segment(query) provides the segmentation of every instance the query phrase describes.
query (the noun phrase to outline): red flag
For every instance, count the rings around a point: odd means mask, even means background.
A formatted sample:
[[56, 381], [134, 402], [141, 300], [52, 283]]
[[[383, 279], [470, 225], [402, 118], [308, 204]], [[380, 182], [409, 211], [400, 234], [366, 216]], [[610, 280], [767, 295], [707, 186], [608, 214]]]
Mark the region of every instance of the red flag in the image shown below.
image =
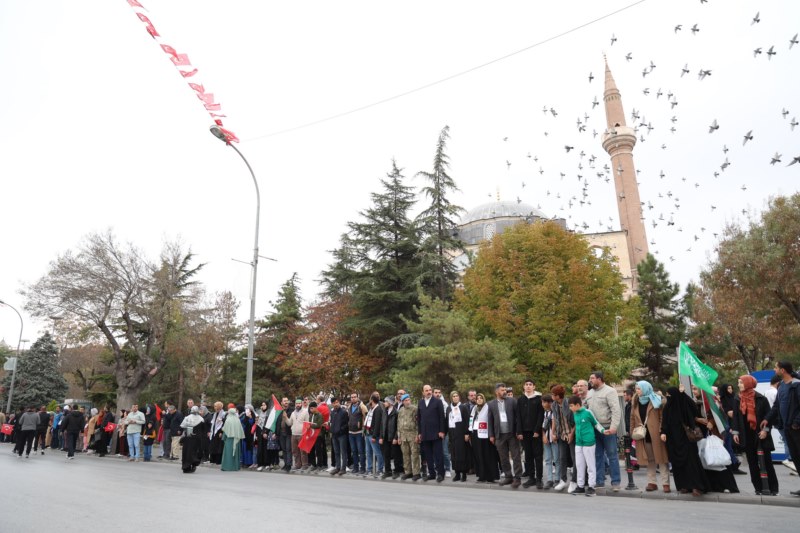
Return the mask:
[[174, 48], [169, 45], [163, 44], [160, 45], [164, 52], [174, 57], [177, 57], [177, 52]]
[[155, 38], [160, 36], [156, 30], [153, 24], [149, 19], [149, 18], [144, 15], [140, 13], [136, 13], [138, 17], [146, 26], [147, 31], [151, 36]]
[[202, 84], [197, 84], [189, 81], [188, 85], [194, 90], [198, 93], [202, 94], [206, 92]]
[[319, 429], [311, 429], [311, 422], [304, 422], [303, 427], [303, 431], [301, 440], [298, 446], [299, 448], [307, 453], [311, 453], [320, 431]]
[[156, 419], [157, 421], [161, 421], [162, 415], [162, 410], [159, 406], [158, 404], [155, 404], [156, 415]]
[[197, 68], [190, 71], [185, 71], [178, 69], [180, 73], [184, 78], [188, 78], [194, 76], [198, 72]]
[[178, 54], [172, 57], [171, 60], [175, 66], [191, 66], [189, 58], [187, 54]]
[[0, 432], [5, 435], [11, 435], [13, 432], [13, 425], [9, 424], [2, 424], [2, 428]]

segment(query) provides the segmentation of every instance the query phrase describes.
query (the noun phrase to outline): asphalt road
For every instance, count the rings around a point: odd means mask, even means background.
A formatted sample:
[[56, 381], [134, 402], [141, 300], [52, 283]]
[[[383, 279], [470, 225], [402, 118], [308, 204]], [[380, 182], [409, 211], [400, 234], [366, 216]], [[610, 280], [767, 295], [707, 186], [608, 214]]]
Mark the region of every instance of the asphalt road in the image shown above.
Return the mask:
[[220, 531], [230, 533], [232, 528], [245, 531], [285, 530], [340, 531], [366, 530], [377, 531], [484, 531], [498, 528], [509, 531], [549, 528], [562, 531], [571, 526], [582, 529], [596, 525], [603, 531], [621, 530], [657, 531], [739, 530], [743, 524], [756, 525], [762, 531], [795, 529], [799, 504], [788, 507], [710, 502], [655, 500], [603, 496], [587, 497], [508, 488], [485, 490], [461, 487], [447, 479], [444, 483], [379, 482], [357, 478], [278, 473], [226, 472], [203, 466], [195, 474], [185, 475], [175, 462], [132, 463], [112, 457], [79, 456], [68, 462], [62, 452], [23, 459], [10, 454], [10, 445], [0, 445], [0, 480], [4, 511], [0, 520], [0, 532], [55, 531], [91, 531], [97, 527], [117, 532], [167, 531], [188, 532]]

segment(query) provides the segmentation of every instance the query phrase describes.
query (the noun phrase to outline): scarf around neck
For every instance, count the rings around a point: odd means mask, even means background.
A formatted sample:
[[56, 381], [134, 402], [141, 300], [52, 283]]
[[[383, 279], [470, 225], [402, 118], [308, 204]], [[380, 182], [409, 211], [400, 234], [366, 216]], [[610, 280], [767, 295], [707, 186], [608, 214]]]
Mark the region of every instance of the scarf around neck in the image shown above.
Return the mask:
[[757, 383], [755, 378], [749, 375], [744, 375], [739, 378], [742, 382], [744, 386], [744, 390], [740, 392], [740, 412], [746, 416], [748, 424], [751, 430], [756, 430], [757, 424], [755, 402], [755, 388]]
[[654, 392], [652, 385], [646, 381], [638, 381], [636, 385], [642, 390], [642, 394], [639, 398], [639, 403], [645, 405], [652, 402], [653, 408], [657, 409], [661, 406], [662, 398]]

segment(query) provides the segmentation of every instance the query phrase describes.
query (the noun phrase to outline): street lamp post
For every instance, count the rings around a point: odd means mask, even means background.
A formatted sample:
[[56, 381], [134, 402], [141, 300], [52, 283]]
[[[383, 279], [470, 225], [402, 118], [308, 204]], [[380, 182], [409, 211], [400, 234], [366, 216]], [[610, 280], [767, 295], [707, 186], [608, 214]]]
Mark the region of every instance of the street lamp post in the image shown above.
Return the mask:
[[614, 328], [614, 332], [615, 338], [618, 337], [618, 325], [621, 320], [623, 320], [622, 316], [616, 315], [618, 316], [615, 316]]
[[256, 177], [249, 163], [242, 153], [230, 142], [223, 132], [218, 126], [215, 125], [210, 127], [211, 133], [236, 151], [246, 165], [252, 177], [256, 192], [256, 200], [257, 206], [256, 211], [254, 247], [253, 258], [251, 263], [252, 271], [250, 298], [250, 309], [248, 343], [248, 351], [246, 361], [246, 380], [245, 403], [252, 404], [254, 336], [257, 273], [258, 259], [260, 204], [260, 194]]
[[24, 324], [21, 315], [16, 308], [2, 300], [0, 300], [0, 304], [4, 305], [15, 311], [19, 318], [20, 322], [20, 330], [17, 349], [16, 355], [17, 355], [13, 370], [12, 371], [12, 376], [8, 398], [6, 412], [10, 413], [12, 399], [14, 390], [16, 371], [16, 366], [19, 362], [20, 350], [20, 346], [22, 342], [22, 337]]

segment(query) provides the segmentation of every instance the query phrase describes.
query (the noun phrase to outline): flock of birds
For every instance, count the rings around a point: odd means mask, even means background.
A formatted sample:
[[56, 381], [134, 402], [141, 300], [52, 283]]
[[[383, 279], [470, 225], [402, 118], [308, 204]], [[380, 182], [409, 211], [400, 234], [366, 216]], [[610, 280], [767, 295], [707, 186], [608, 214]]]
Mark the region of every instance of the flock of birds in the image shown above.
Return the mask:
[[[610, 166], [610, 157], [602, 150], [598, 136], [604, 132], [590, 126], [591, 113], [602, 103], [596, 96], [592, 101], [590, 110], [577, 117], [575, 125], [578, 134], [591, 134], [592, 145], [582, 144], [579, 139], [563, 144], [563, 149], [575, 166], [571, 168], [557, 170], [545, 169], [545, 158], [529, 151], [525, 157], [521, 196], [526, 197], [532, 180], [544, 190], [544, 198], [540, 198], [554, 218], [565, 218], [569, 228], [584, 233], [614, 231], [619, 229], [616, 212], [604, 219], [600, 218], [596, 224], [587, 219], [586, 208], [592, 206], [593, 189], [597, 183], [603, 190], [596, 193], [608, 196], [615, 172], [623, 172], [621, 167], [615, 169]], [[680, 241], [688, 245], [685, 252], [692, 252], [692, 246], [699, 241], [707, 231], [716, 239], [720, 235], [712, 229], [713, 221], [706, 218], [678, 216], [682, 203], [677, 193], [698, 195], [702, 193], [703, 177], [695, 175], [691, 181], [681, 176], [679, 184], [663, 170], [642, 174], [642, 168], [651, 161], [638, 159], [635, 149], [634, 156], [638, 181], [656, 182], [662, 185], [648, 195], [640, 186], [641, 216], [648, 230], [655, 235], [660, 231], [669, 230], [683, 233]], [[681, 119], [677, 112], [679, 103], [676, 91], [651, 86], [642, 88], [642, 95], [656, 100], [647, 108], [653, 110], [657, 105], [666, 106], [658, 111], [670, 116], [668, 126], [662, 127], [648, 119], [643, 110], [631, 109], [628, 125], [633, 128], [637, 136], [637, 145], [654, 139], [654, 131], [677, 133]], [[799, 41], [796, 32], [788, 41], [788, 47], [784, 48], [776, 44], [756, 48], [752, 53], [757, 60], [763, 53], [769, 62], [780, 53], [789, 53]], [[707, 178], [719, 179], [732, 164], [728, 144], [723, 144], [718, 167]], [[789, 158], [776, 151], [767, 163], [773, 167], [779, 164], [792, 166], [800, 163], [800, 154]], [[783, 106], [780, 117], [790, 135], [799, 124], [795, 114]], [[706, 134], [716, 137], [726, 130], [725, 118], [712, 118]], [[559, 120], [560, 111], [551, 105], [544, 105], [541, 109], [541, 122]], [[748, 146], [758, 135], [753, 129], [740, 132], [742, 143], [740, 150], [748, 150]], [[649, 60], [640, 73], [646, 82], [658, 67], [654, 60]], [[698, 83], [714, 75], [714, 69], [705, 66], [696, 69]], [[714, 214], [724, 199], [711, 199], [710, 210]], [[667, 139], [661, 135], [656, 142], [661, 150], [667, 150]], [[693, 71], [686, 62], [678, 74], [682, 78]], [[650, 238], [650, 251], [658, 256], [657, 239]], [[577, 179], [579, 188], [562, 186], [561, 182]], [[596, 86], [598, 76], [591, 72], [587, 76], [589, 85]], [[694, 23], [688, 30], [695, 36], [704, 29]], [[751, 26], [761, 23], [761, 15], [758, 11], [751, 19]], [[555, 128], [543, 130], [544, 137], [551, 141]], [[624, 54], [625, 64], [634, 61], [633, 51]], [[676, 35], [684, 31], [684, 24], [675, 24], [673, 30]], [[611, 34], [610, 46], [619, 46], [617, 35]], [[505, 165], [508, 172], [512, 170], [513, 158], [506, 158]], [[749, 189], [746, 183], [738, 187], [744, 194]], [[605, 116], [602, 108], [598, 117], [605, 123]], [[624, 194], [617, 194], [617, 201], [624, 201]], [[671, 261], [676, 261], [675, 252], [667, 257]], [[620, 87], [624, 103], [626, 87]], [[695, 229], [687, 227], [693, 222], [699, 224]], [[516, 199], [520, 205], [525, 201], [518, 195]], [[748, 209], [741, 209], [742, 216], [748, 215]], [[602, 92], [603, 75], [598, 79]], [[502, 141], [508, 144], [509, 138], [503, 137]], [[543, 210], [541, 201], [536, 209]]]

